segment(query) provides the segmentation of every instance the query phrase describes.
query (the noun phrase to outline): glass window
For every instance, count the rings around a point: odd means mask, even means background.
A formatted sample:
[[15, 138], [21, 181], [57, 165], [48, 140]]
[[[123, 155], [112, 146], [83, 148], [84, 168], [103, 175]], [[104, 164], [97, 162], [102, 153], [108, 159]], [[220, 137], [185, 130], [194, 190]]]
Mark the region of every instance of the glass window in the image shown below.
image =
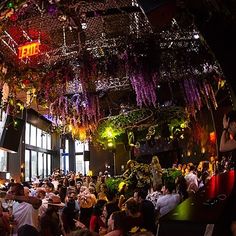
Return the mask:
[[30, 124], [28, 123], [26, 123], [25, 136], [25, 142], [26, 144], [30, 144]]
[[67, 138], [65, 141], [65, 153], [69, 153], [69, 140]]
[[44, 176], [45, 178], [48, 174], [47, 171], [48, 173], [47, 168], [47, 156], [44, 152], [43, 157], [43, 163], [44, 169], [43, 167]]
[[25, 181], [30, 181], [30, 152], [29, 150], [25, 150]]
[[31, 151], [31, 178], [33, 178], [37, 177], [37, 152], [35, 151]]
[[47, 139], [47, 149], [51, 150], [52, 149], [51, 144], [51, 138], [52, 138], [50, 134], [48, 134]]
[[76, 173], [80, 172], [80, 173], [84, 174], [84, 166], [83, 155], [76, 155], [75, 157], [75, 161]]
[[43, 155], [45, 155], [41, 152], [38, 152], [38, 175], [43, 178], [44, 177], [43, 168]]
[[7, 171], [7, 152], [2, 150], [0, 150], [0, 171], [5, 172]]
[[68, 170], [69, 172], [69, 157], [67, 154], [65, 157], [64, 155], [65, 161], [65, 172], [66, 174]]
[[36, 130], [37, 130], [35, 126], [31, 125], [31, 129], [29, 130], [31, 130], [30, 134], [31, 132], [30, 137], [30, 143], [31, 145], [36, 146], [36, 138], [37, 140], [36, 134]]
[[84, 143], [77, 140], [75, 142], [75, 152], [77, 153], [85, 151], [84, 150]]
[[41, 129], [37, 129], [37, 147], [42, 147], [42, 130]]
[[64, 155], [62, 153], [61, 151], [61, 153], [60, 156], [61, 154], [60, 159], [60, 169], [65, 170], [64, 157]]
[[48, 165], [47, 167], [48, 173], [46, 174], [51, 175], [51, 154], [47, 154], [47, 157]]
[[85, 173], [84, 174], [88, 175], [89, 171], [89, 161], [85, 161]]
[[42, 148], [46, 149], [47, 148], [47, 144], [46, 146], [47, 142], [46, 144], [47, 138], [47, 137], [46, 133], [42, 132], [42, 144], [43, 144]]
[[84, 149], [85, 151], [89, 151], [89, 143], [88, 142], [84, 142]]

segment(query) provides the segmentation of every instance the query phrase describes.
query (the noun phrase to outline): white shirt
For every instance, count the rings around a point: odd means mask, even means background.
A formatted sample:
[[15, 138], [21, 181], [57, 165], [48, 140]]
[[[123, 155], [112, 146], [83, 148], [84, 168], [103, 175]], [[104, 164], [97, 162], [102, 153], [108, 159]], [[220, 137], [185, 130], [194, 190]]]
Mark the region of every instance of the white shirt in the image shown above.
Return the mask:
[[13, 205], [13, 213], [14, 219], [17, 223], [16, 227], [15, 225], [14, 227], [14, 231], [13, 236], [17, 236], [17, 230], [22, 226], [26, 224], [28, 224], [38, 229], [39, 222], [38, 221], [38, 209], [34, 209], [32, 205], [28, 203], [24, 202], [18, 203], [20, 202], [14, 202]]
[[198, 189], [198, 179], [196, 173], [195, 175], [192, 171], [185, 176], [185, 177], [187, 184], [188, 187], [192, 185], [195, 185]]
[[166, 214], [175, 208], [180, 202], [181, 198], [179, 194], [175, 194], [171, 193], [173, 194], [160, 195], [156, 203], [156, 205], [155, 209], [159, 211], [160, 217]]

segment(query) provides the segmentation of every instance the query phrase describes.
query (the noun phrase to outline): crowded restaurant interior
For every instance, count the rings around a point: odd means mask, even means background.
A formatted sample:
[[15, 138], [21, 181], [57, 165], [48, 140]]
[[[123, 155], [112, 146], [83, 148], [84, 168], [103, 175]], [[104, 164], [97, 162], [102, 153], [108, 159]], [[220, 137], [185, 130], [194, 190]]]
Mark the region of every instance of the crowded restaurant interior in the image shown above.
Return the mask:
[[236, 133], [236, 97], [235, 68], [236, 2], [232, 0], [25, 0], [1, 0], [0, 5], [0, 236], [97, 236], [168, 236], [172, 235], [213, 236], [236, 236]]

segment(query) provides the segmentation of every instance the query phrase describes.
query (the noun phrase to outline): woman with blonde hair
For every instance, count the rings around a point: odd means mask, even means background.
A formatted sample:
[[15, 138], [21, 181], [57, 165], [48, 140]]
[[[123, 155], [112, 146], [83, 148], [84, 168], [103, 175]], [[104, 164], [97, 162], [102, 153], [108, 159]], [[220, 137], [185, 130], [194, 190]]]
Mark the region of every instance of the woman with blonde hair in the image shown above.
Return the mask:
[[153, 190], [156, 191], [158, 186], [161, 184], [162, 184], [162, 170], [161, 166], [159, 162], [159, 158], [157, 156], [153, 156], [152, 159], [150, 166], [150, 168], [152, 175]]

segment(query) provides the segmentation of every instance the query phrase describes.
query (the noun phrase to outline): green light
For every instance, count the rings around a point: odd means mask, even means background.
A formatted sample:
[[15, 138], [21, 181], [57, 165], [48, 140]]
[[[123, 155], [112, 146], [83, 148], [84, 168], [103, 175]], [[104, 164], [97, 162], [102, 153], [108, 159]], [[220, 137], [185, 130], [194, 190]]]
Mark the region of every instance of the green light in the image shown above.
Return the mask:
[[113, 138], [117, 135], [116, 134], [112, 128], [111, 127], [107, 127], [104, 132], [103, 136], [109, 138]]
[[14, 6], [13, 2], [9, 2], [7, 5], [8, 8], [13, 8]]

